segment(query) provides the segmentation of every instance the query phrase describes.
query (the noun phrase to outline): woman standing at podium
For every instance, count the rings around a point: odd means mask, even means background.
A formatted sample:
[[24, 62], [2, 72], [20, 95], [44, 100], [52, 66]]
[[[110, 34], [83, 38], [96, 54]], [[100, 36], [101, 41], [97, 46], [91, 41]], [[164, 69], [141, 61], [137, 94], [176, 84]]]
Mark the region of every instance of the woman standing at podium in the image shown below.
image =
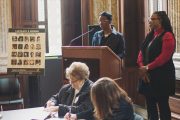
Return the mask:
[[104, 11], [104, 12], [101, 13], [99, 17], [99, 24], [102, 30], [96, 32], [93, 37], [92, 41], [92, 45], [95, 46], [107, 46], [111, 49], [112, 49], [113, 52], [121, 58], [123, 58], [125, 54], [125, 43], [122, 33], [116, 31], [114, 27], [112, 29], [112, 15], [109, 13]]
[[92, 104], [90, 98], [90, 89], [93, 83], [93, 82], [89, 80], [89, 76], [90, 72], [88, 67], [85, 63], [79, 62], [74, 62], [67, 68], [66, 69], [66, 77], [69, 81], [69, 84], [64, 85], [56, 95], [54, 95], [47, 101], [45, 110], [51, 112], [58, 112], [58, 116], [61, 117], [62, 117], [68, 112], [75, 113], [75, 114], [77, 113], [91, 109], [92, 109]]

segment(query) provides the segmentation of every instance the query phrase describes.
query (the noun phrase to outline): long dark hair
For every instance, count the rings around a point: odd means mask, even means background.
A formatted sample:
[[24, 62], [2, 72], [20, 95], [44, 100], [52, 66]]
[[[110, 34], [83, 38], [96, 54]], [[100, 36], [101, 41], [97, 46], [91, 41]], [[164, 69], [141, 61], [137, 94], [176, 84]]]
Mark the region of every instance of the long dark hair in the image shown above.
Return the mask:
[[166, 32], [167, 31], [173, 33], [173, 32], [170, 20], [168, 16], [165, 11], [156, 11], [152, 14], [156, 14], [158, 16], [162, 26]]
[[119, 108], [119, 104], [120, 98], [122, 98], [126, 101], [131, 104], [132, 103], [130, 98], [128, 96], [126, 92], [121, 88], [111, 79], [107, 77], [102, 77], [104, 78], [101, 78], [94, 83], [91, 89], [91, 99], [94, 106], [95, 118], [99, 120], [102, 120], [112, 115], [114, 113], [112, 113], [113, 111], [112, 110], [117, 108], [117, 109]]

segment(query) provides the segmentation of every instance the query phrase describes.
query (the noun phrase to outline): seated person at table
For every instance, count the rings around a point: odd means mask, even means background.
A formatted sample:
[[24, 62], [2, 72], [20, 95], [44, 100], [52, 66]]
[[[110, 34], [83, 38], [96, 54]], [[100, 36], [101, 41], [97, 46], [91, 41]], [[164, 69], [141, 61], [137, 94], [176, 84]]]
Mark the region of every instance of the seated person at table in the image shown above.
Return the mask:
[[81, 113], [74, 114], [66, 113], [65, 117], [64, 115], [65, 120], [76, 120], [81, 118], [88, 120], [92, 120], [93, 115], [94, 117], [94, 119], [101, 120], [132, 120], [134, 119], [134, 115], [133, 108], [131, 100], [128, 96], [126, 92], [121, 88], [111, 79], [107, 77], [102, 77], [104, 78], [101, 78], [94, 83], [91, 89], [91, 100], [93, 104], [94, 108], [94, 111], [93, 109], [81, 112]]
[[69, 84], [64, 85], [56, 95], [54, 95], [47, 101], [45, 110], [51, 112], [58, 112], [58, 116], [61, 117], [62, 117], [68, 112], [74, 113], [74, 114], [91, 109], [92, 109], [92, 104], [90, 98], [90, 89], [92, 85], [93, 82], [88, 79], [89, 77], [90, 72], [88, 66], [84, 63], [78, 62], [74, 62], [67, 68], [66, 69], [66, 77], [69, 81]]

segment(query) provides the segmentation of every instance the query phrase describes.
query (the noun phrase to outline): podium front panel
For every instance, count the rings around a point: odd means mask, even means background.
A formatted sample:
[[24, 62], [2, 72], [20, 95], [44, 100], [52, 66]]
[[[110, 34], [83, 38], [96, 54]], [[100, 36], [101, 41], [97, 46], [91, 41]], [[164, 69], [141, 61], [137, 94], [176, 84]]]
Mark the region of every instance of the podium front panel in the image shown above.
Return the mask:
[[[69, 66], [73, 61], [81, 61], [86, 63], [90, 68], [90, 73], [91, 71], [90, 78], [91, 80], [95, 81], [101, 77], [109, 77], [113, 79], [115, 79], [121, 77], [121, 65], [122, 61], [121, 60], [109, 47], [105, 46], [79, 46], [71, 47], [73, 46], [67, 47], [69, 46], [63, 46], [62, 49], [63, 66], [63, 70], [61, 71], [65, 71], [65, 68]], [[65, 78], [64, 76], [63, 79]]]
[[[99, 77], [100, 73], [99, 74], [100, 70], [100, 63], [99, 59], [94, 59], [80, 58], [63, 58], [63, 71], [65, 72], [66, 68], [69, 67], [72, 62], [82, 62], [86, 64], [89, 68], [90, 72], [90, 76], [89, 79], [93, 81], [96, 81], [100, 76]], [[63, 80], [67, 80], [65, 76], [65, 73], [63, 75]]]

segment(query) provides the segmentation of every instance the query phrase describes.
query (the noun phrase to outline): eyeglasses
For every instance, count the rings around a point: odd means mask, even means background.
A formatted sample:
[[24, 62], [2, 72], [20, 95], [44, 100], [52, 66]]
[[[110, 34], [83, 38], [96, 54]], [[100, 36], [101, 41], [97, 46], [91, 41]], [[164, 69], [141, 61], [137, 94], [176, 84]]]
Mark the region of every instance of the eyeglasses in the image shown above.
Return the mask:
[[147, 19], [152, 21], [155, 20], [159, 20], [159, 18], [151, 18]]
[[69, 82], [73, 84], [79, 81], [80, 80], [69, 80]]
[[99, 23], [104, 23], [109, 22], [109, 20], [100, 20]]
[[73, 84], [77, 82], [78, 81], [80, 81], [75, 78], [76, 77], [70, 76], [68, 80], [69, 80], [69, 82]]

